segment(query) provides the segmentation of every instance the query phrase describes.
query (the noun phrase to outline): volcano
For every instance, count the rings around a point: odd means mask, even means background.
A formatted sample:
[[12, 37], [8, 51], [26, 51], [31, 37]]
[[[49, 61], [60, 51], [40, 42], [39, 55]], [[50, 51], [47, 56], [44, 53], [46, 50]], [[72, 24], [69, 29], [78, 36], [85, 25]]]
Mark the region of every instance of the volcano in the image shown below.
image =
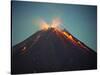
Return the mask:
[[17, 74], [34, 73], [51, 72], [63, 71], [78, 70], [83, 70], [96, 69], [97, 67], [97, 53], [87, 46], [82, 42], [76, 38], [65, 29], [59, 29], [51, 27], [45, 30], [41, 30], [37, 32], [25, 40], [18, 44], [12, 47], [12, 53], [11, 58], [12, 56], [11, 65], [11, 73], [13, 74]]

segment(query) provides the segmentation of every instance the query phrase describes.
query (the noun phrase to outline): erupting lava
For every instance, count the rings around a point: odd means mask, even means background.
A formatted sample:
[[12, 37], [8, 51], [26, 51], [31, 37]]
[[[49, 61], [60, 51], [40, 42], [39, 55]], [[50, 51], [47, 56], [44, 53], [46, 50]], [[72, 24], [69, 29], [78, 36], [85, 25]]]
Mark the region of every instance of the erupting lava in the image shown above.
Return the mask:
[[48, 29], [52, 28], [58, 31], [68, 39], [73, 43], [73, 44], [78, 45], [84, 48], [85, 48], [84, 45], [82, 45], [80, 41], [77, 40], [77, 42], [75, 39], [72, 35], [60, 29], [61, 21], [59, 18], [56, 18], [52, 20], [51, 24], [46, 23], [44, 20], [41, 20], [40, 23], [40, 29], [44, 30], [48, 30]]
[[59, 28], [61, 23], [61, 20], [59, 18], [55, 18], [54, 21], [53, 19], [51, 24], [46, 23], [44, 20], [41, 20], [40, 23], [40, 29], [45, 30], [47, 30], [49, 28]]
[[72, 70], [76, 70], [91, 69], [96, 69], [97, 67], [97, 54], [92, 49], [87, 46], [82, 42], [76, 38], [69, 32], [65, 29], [62, 29], [60, 25], [61, 25], [61, 23], [60, 19], [56, 18], [50, 23], [52, 24], [48, 24], [43, 20], [41, 20], [40, 25], [41, 30], [39, 31], [38, 31], [28, 38], [20, 43], [14, 46], [13, 47], [12, 55], [11, 68], [12, 68], [11, 73], [14, 74], [20, 74], [31, 73], [38, 72], [36, 73], [45, 72], [51, 72]]
[[46, 30], [50, 27], [49, 26], [45, 21], [41, 20], [40, 25], [40, 29], [45, 30]]
[[[42, 19], [41, 19], [39, 23], [40, 29], [41, 30], [46, 31], [50, 30], [50, 29], [60, 35], [57, 36], [60, 37], [62, 40], [63, 38], [62, 37], [63, 35], [66, 39], [67, 40], [68, 40], [76, 46], [80, 46], [78, 47], [83, 48], [87, 50], [87, 51], [90, 50], [86, 47], [85, 47], [84, 43], [75, 38], [74, 36], [67, 31], [65, 30], [67, 29], [64, 30], [61, 23], [61, 19], [60, 18], [57, 18], [53, 19], [51, 23], [48, 23]], [[25, 50], [23, 47], [23, 52]], [[37, 42], [36, 40], [35, 44]], [[40, 39], [35, 39], [38, 40]]]
[[61, 21], [59, 18], [54, 18], [56, 19], [53, 19], [51, 24], [46, 23], [44, 20], [41, 20], [40, 24], [40, 28], [43, 30], [47, 30], [51, 28], [53, 28], [59, 31], [60, 31], [60, 33], [66, 37], [68, 39], [74, 44], [76, 45], [77, 44], [81, 46], [81, 47], [85, 47], [82, 45], [80, 45], [82, 44], [78, 42], [80, 41], [76, 41], [74, 37], [70, 34], [64, 31], [63, 31], [60, 29]]

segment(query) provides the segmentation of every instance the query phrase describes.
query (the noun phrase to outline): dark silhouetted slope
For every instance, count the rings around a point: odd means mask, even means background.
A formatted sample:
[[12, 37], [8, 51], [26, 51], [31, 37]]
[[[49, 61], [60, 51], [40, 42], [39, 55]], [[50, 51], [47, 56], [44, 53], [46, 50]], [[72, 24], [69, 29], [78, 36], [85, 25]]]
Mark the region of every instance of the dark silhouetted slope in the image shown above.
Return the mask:
[[42, 30], [37, 32], [33, 35], [28, 38], [22, 42], [13, 47], [12, 48], [12, 55], [11, 72], [14, 74], [31, 73], [49, 72], [61, 71], [78, 70], [92, 69], [96, 69], [97, 67], [97, 56], [96, 52], [95, 52], [73, 36], [67, 31], [65, 30], [61, 30], [54, 28], [50, 28], [47, 30]]

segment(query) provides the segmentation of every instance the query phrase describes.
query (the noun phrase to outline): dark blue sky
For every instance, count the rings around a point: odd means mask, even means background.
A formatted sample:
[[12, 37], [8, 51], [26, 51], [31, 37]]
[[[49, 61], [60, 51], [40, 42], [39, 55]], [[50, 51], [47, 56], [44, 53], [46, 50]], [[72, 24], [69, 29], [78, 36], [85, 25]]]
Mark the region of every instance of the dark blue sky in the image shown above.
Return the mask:
[[97, 7], [95, 6], [79, 5], [66, 4], [44, 3], [31, 2], [17, 1], [12, 1], [12, 45], [15, 45], [20, 42], [24, 40], [30, 36], [34, 33], [39, 30], [39, 27], [37, 23], [39, 19], [42, 19], [49, 23], [51, 23], [52, 19], [56, 18], [54, 17], [59, 17], [62, 21], [62, 23], [63, 27], [64, 27], [74, 36], [83, 42], [88, 46], [94, 50], [96, 51], [97, 47], [96, 48], [97, 42]]

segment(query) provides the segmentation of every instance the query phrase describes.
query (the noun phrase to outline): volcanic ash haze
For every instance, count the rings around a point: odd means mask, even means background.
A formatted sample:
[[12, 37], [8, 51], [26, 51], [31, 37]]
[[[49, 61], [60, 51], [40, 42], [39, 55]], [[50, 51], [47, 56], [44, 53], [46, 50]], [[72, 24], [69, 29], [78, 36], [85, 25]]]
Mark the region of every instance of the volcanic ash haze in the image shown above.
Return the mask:
[[41, 30], [37, 32], [22, 42], [12, 47], [12, 54], [11, 69], [11, 73], [14, 74], [32, 73], [49, 72], [61, 71], [78, 70], [95, 69], [97, 68], [97, 56], [96, 52], [94, 52], [91, 48], [87, 47], [87, 46], [72, 35], [65, 29], [62, 29], [64, 30], [58, 28], [57, 25], [61, 23], [56, 24], [55, 20], [53, 23], [54, 25], [49, 26], [44, 22], [43, 21], [44, 26]]

